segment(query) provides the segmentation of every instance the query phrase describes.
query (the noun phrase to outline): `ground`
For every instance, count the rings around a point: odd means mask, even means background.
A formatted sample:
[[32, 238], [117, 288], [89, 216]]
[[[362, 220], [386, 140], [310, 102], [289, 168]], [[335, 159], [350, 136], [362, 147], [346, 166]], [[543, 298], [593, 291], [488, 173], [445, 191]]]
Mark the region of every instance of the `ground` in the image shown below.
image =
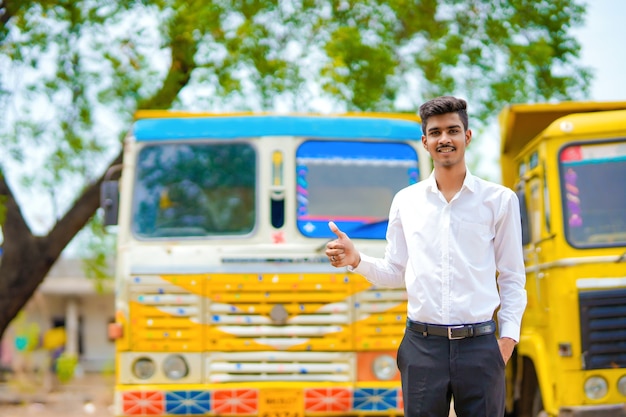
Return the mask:
[[52, 390], [44, 390], [40, 387], [30, 384], [19, 383], [9, 375], [6, 380], [0, 383], [0, 417], [31, 417], [35, 416], [48, 417], [113, 417], [112, 409], [113, 375], [91, 374], [89, 373], [81, 376], [77, 376], [67, 384], [56, 383]]

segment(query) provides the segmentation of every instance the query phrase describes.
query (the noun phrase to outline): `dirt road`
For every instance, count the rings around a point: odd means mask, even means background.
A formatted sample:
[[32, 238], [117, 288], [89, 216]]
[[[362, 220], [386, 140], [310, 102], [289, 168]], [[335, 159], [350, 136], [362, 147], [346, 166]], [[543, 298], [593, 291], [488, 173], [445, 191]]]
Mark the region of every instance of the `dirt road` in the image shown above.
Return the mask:
[[47, 417], [112, 417], [113, 375], [86, 374], [65, 385], [60, 385], [50, 392], [45, 393], [40, 389], [22, 385], [10, 380], [0, 384], [0, 417], [32, 417], [36, 416]]

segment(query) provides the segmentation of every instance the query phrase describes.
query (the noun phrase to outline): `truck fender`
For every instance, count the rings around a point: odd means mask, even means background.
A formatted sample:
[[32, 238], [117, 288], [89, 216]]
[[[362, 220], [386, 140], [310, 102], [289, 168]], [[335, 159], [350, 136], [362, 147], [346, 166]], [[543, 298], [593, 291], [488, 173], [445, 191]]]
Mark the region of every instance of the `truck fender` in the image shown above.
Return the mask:
[[533, 364], [535, 371], [545, 410], [551, 415], [557, 415], [559, 411], [555, 409], [555, 405], [552, 393], [553, 380], [545, 344], [544, 340], [539, 334], [533, 333], [526, 333], [521, 335], [520, 342], [517, 347], [521, 363], [526, 362], [522, 359], [527, 358]]

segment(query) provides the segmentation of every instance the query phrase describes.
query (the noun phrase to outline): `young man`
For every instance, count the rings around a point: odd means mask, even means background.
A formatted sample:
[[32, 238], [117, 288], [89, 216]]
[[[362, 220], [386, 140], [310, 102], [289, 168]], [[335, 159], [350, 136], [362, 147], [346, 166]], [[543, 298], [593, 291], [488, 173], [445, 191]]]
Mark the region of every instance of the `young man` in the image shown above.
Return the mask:
[[[474, 177], [465, 166], [465, 149], [471, 143], [472, 133], [469, 128], [466, 101], [446, 96], [428, 101], [419, 108], [423, 131], [422, 143], [431, 156], [435, 168], [429, 178], [399, 191], [391, 204], [387, 236], [387, 245], [384, 258], [374, 258], [359, 252], [347, 235], [332, 222], [328, 225], [338, 238], [327, 244], [326, 253], [334, 267], [345, 267], [364, 276], [374, 285], [406, 288], [408, 296], [407, 330], [399, 347], [397, 360], [401, 375], [406, 417], [448, 417], [452, 397], [457, 416], [504, 416], [505, 394], [504, 368], [519, 338], [522, 315], [526, 305], [525, 279], [518, 198], [511, 189]], [[499, 338], [495, 335], [496, 325], [492, 318], [499, 306], [497, 315]]]

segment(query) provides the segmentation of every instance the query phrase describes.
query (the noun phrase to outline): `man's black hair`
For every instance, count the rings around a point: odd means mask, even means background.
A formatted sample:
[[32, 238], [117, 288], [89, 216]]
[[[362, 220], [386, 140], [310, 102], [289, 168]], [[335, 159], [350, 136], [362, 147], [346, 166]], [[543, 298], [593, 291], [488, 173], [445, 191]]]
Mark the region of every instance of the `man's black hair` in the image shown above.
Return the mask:
[[432, 116], [450, 113], [457, 113], [462, 121], [465, 130], [468, 130], [469, 124], [467, 110], [467, 104], [465, 100], [450, 96], [442, 96], [429, 100], [420, 106], [419, 113], [421, 119], [423, 132], [426, 133], [428, 119]]

